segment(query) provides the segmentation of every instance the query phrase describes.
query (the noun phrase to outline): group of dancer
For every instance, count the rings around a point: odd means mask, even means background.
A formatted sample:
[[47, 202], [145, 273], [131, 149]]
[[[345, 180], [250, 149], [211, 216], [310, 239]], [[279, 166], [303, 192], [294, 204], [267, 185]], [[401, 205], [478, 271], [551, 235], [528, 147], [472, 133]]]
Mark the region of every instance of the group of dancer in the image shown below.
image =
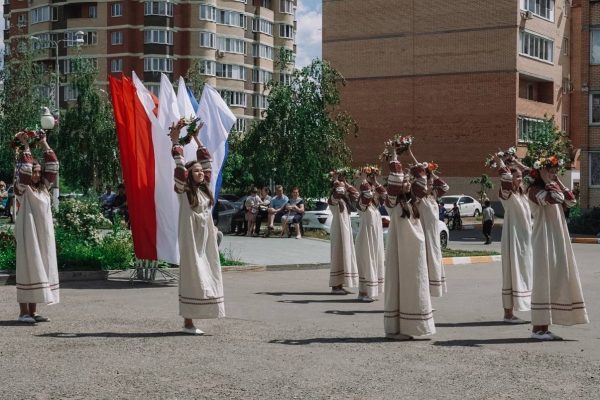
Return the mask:
[[[384, 329], [386, 337], [400, 341], [435, 333], [431, 297], [442, 297], [447, 291], [440, 241], [437, 199], [450, 189], [437, 174], [437, 163], [418, 162], [411, 149], [412, 137], [396, 137], [388, 142], [382, 156], [388, 165], [387, 183], [381, 184], [379, 167], [368, 165], [360, 169], [358, 189], [351, 184], [352, 174], [345, 171], [332, 172], [332, 190], [328, 201], [333, 215], [331, 230], [331, 266], [329, 284], [333, 294], [348, 294], [347, 288], [358, 287], [360, 301], [371, 302], [384, 292]], [[548, 330], [550, 324], [573, 325], [588, 322], [576, 264], [562, 207], [574, 205], [574, 196], [557, 177], [556, 157], [540, 160], [534, 169], [525, 168], [512, 152], [495, 154], [495, 159], [502, 182], [499, 194], [505, 209], [502, 243], [502, 299], [505, 323], [525, 323], [512, 313], [531, 309], [533, 329], [531, 337], [540, 340], [556, 340], [561, 338]], [[198, 136], [202, 123], [190, 134], [198, 147], [196, 160], [185, 160], [178, 133], [187, 123], [182, 119], [169, 128], [172, 155], [175, 162], [174, 189], [180, 202], [178, 235], [180, 257], [179, 314], [184, 320], [183, 332], [196, 335], [204, 333], [194, 325], [194, 320], [225, 317], [223, 286], [216, 231], [211, 212], [216, 201], [208, 185], [212, 177], [211, 156]], [[49, 319], [37, 313], [37, 303], [59, 303], [59, 287], [49, 189], [55, 180], [58, 170], [58, 160], [42, 134], [38, 143], [44, 154], [44, 167], [32, 158], [27, 133], [20, 133], [15, 137], [21, 144], [15, 189], [20, 206], [16, 221], [17, 261], [16, 272], [17, 300], [20, 305], [19, 321], [27, 323], [45, 322]], [[350, 220], [350, 206], [359, 208], [360, 226], [355, 245]], [[390, 217], [387, 244], [385, 251], [380, 209], [384, 205]], [[397, 157], [408, 154], [410, 167], [405, 169]], [[523, 182], [524, 174], [534, 179], [527, 187]]]

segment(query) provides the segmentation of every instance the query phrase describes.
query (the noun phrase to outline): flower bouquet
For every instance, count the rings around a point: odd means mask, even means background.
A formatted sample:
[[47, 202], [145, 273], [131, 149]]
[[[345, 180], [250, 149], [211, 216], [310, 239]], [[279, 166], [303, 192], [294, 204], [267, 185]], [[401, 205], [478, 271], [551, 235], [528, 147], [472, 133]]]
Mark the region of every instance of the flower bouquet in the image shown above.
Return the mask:
[[389, 161], [392, 157], [389, 148], [394, 147], [397, 155], [401, 154], [409, 148], [412, 144], [414, 140], [413, 136], [409, 135], [404, 136], [397, 134], [391, 139], [384, 143], [386, 147], [382, 153], [378, 158], [382, 161]]
[[[496, 156], [505, 161], [511, 160], [515, 158], [516, 156], [516, 148], [513, 146], [506, 150], [495, 153]], [[494, 159], [494, 155], [489, 155], [487, 159], [486, 157], [485, 164], [486, 166], [492, 168], [498, 168]]]
[[197, 135], [200, 127], [203, 125], [201, 118], [192, 116], [188, 118], [182, 118], [175, 124], [169, 128], [170, 130], [175, 129], [180, 129], [187, 126], [186, 132], [185, 136], [179, 138], [179, 143], [182, 147], [190, 143], [193, 137]]
[[46, 133], [44, 130], [36, 128], [37, 129], [27, 129], [23, 131], [18, 132], [14, 137], [11, 142], [11, 146], [13, 149], [23, 151], [25, 147], [21, 142], [19, 138], [20, 135], [25, 134], [30, 147], [34, 147], [41, 139], [46, 137]]
[[375, 165], [371, 165], [367, 164], [360, 169], [359, 173], [363, 173], [367, 175], [367, 176], [374, 175], [380, 175], [380, 171], [381, 172], [379, 167]]

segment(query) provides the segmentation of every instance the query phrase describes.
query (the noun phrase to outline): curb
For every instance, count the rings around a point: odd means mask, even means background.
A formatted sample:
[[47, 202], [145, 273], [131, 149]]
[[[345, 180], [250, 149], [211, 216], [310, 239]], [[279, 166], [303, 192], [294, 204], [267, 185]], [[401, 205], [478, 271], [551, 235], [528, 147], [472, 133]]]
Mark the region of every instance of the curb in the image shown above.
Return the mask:
[[443, 258], [443, 265], [462, 265], [466, 264], [487, 263], [501, 261], [501, 255], [494, 255], [490, 256], [479, 256], [457, 257], [449, 257]]
[[[59, 271], [59, 282], [80, 281], [107, 280], [108, 275], [108, 271], [102, 271]], [[4, 273], [0, 274], [0, 285], [11, 285], [15, 284], [16, 277], [15, 273], [11, 271], [10, 273]]]
[[588, 244], [600, 244], [600, 238], [586, 237], [574, 237], [576, 238], [571, 238], [571, 243]]

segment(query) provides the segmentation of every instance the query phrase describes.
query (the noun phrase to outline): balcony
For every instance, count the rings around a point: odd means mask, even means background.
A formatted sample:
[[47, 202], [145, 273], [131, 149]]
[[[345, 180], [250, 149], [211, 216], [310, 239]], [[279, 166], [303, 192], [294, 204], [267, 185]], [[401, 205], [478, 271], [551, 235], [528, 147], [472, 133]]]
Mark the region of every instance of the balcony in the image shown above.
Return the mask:
[[554, 104], [554, 82], [535, 77], [519, 74], [519, 98], [531, 101], [549, 104]]

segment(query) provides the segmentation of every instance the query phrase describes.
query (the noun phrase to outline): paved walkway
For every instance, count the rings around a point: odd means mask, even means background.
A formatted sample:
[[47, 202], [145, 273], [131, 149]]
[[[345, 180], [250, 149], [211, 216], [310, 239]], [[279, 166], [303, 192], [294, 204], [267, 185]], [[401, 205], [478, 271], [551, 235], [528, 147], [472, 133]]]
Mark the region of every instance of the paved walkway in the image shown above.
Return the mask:
[[[554, 327], [554, 331], [568, 339], [563, 342], [539, 343], [528, 340], [528, 325], [512, 326], [498, 322], [502, 314], [500, 294], [500, 263], [447, 267], [449, 295], [433, 300], [437, 333], [429, 338], [408, 342], [394, 342], [383, 339], [383, 301], [365, 304], [356, 301], [354, 295], [333, 296], [328, 293], [328, 270], [224, 273], [227, 319], [196, 321], [208, 335], [196, 338], [179, 334], [181, 318], [177, 316], [177, 286], [135, 284], [132, 288], [124, 282], [93, 282], [65, 283], [61, 291], [61, 304], [40, 309], [54, 321], [29, 327], [16, 323], [17, 310], [15, 286], [0, 286], [0, 399], [26, 399], [362, 399], [597, 399], [600, 379], [600, 271], [600, 246], [574, 245], [592, 324], [569, 327]], [[308, 247], [320, 242], [306, 241]], [[279, 242], [299, 242], [292, 239]]]

